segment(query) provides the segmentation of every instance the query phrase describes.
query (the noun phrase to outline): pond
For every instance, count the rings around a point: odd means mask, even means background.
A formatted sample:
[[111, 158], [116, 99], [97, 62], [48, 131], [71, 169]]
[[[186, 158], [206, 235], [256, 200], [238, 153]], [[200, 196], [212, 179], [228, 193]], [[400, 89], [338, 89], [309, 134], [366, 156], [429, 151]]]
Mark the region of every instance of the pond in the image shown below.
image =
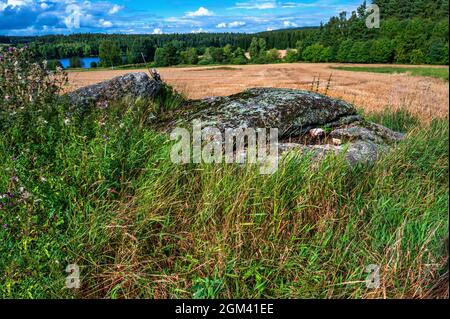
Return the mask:
[[[92, 62], [96, 62], [98, 66], [100, 59], [99, 57], [82, 57], [84, 58], [80, 58], [82, 66], [82, 68], [87, 69], [91, 68], [91, 64]], [[59, 59], [59, 60], [64, 68], [69, 68], [70, 66], [70, 58], [66, 58], [64, 59]]]

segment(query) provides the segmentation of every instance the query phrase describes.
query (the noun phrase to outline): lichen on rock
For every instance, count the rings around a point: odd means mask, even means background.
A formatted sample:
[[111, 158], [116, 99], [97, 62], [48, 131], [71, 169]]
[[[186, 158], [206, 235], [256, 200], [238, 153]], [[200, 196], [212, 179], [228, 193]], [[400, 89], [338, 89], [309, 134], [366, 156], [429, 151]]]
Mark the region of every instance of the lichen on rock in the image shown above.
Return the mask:
[[119, 100], [126, 97], [139, 98], [153, 98], [158, 94], [162, 86], [162, 82], [157, 79], [149, 77], [145, 72], [138, 72], [136, 73], [131, 73], [113, 78], [113, 79], [96, 84], [84, 87], [70, 93], [67, 96], [72, 107], [86, 109], [93, 106], [97, 106], [106, 101], [110, 101]]

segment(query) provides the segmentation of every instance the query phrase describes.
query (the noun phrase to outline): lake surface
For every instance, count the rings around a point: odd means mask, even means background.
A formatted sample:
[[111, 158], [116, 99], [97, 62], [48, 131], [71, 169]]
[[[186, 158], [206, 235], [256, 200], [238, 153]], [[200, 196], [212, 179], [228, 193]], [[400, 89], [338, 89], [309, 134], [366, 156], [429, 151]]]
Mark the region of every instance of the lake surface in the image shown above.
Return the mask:
[[[82, 57], [84, 58], [80, 58], [82, 66], [82, 68], [87, 69], [91, 68], [90, 64], [92, 63], [90, 62], [96, 62], [98, 66], [100, 59], [99, 57]], [[64, 68], [69, 68], [70, 66], [70, 58], [67, 58], [63, 59], [59, 59]]]

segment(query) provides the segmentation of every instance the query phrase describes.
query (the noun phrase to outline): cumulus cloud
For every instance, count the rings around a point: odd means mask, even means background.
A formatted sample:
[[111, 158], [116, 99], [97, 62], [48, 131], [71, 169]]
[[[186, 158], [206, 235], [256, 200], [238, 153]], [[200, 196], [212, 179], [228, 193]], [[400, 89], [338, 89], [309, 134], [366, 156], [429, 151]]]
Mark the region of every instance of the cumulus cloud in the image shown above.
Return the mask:
[[123, 9], [123, 7], [118, 5], [113, 5], [109, 11], [108, 13], [111, 15], [113, 15], [117, 13], [121, 10]]
[[196, 30], [192, 30], [191, 33], [197, 34], [198, 33], [202, 33], [207, 32], [202, 28], [200, 28]]
[[256, 0], [255, 1], [243, 2], [237, 2], [234, 8], [239, 9], [250, 9], [248, 10], [255, 9], [260, 10], [273, 9], [277, 7], [277, 5], [276, 1]]
[[154, 28], [153, 33], [154, 34], [163, 34], [163, 30], [160, 28]]
[[186, 16], [189, 17], [209, 17], [214, 15], [214, 13], [206, 8], [204, 7], [200, 7], [197, 11], [189, 12], [186, 13]]
[[246, 22], [240, 21], [235, 21], [228, 23], [222, 22], [224, 23], [219, 23], [216, 27], [221, 29], [226, 28], [234, 28], [247, 25], [246, 24]]
[[99, 22], [102, 27], [104, 27], [109, 28], [113, 26], [113, 23], [109, 21], [102, 19], [100, 19]]
[[298, 25], [296, 23], [286, 20], [284, 21], [283, 22], [283, 26], [288, 28], [291, 27], [297, 27]]

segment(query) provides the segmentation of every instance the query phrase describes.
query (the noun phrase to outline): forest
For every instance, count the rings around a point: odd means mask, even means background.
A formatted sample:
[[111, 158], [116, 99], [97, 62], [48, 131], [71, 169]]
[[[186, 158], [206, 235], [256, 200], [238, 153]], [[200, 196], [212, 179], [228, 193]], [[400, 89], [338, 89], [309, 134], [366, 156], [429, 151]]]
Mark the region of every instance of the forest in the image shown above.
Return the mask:
[[[343, 12], [318, 27], [289, 29], [252, 34], [234, 33], [169, 34], [153, 35], [95, 34], [52, 35], [37, 37], [14, 37], [0, 36], [0, 42], [18, 46], [28, 45], [37, 58], [46, 59], [55, 63], [56, 59], [71, 58], [71, 67], [78, 67], [77, 57], [100, 56], [100, 66], [113, 67], [123, 64], [151, 63], [155, 66], [168, 66], [181, 64], [190, 65], [266, 63], [306, 61], [311, 62], [376, 63], [431, 64], [448, 65], [449, 37], [448, 0], [375, 0], [372, 2], [380, 7], [381, 19], [380, 28], [369, 29], [365, 22], [370, 13], [366, 1], [353, 13]], [[288, 50], [286, 56], [281, 59], [277, 50]]]

